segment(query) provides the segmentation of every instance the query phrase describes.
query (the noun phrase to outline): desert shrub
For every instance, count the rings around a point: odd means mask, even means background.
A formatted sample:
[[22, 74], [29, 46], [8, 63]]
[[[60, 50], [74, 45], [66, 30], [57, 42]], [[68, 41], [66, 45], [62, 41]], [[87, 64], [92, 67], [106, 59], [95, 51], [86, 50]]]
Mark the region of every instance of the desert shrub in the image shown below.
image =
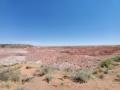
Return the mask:
[[1, 88], [5, 88], [10, 89], [12, 85], [10, 82], [1, 82], [0, 85]]
[[108, 74], [109, 70], [109, 68], [104, 67], [100, 68], [102, 67], [99, 68], [101, 73]]
[[19, 64], [15, 64], [10, 67], [12, 70], [18, 70], [23, 66]]
[[33, 76], [23, 75], [22, 74], [21, 79], [22, 84], [26, 84], [25, 83], [30, 81], [30, 80], [34, 78]]
[[117, 81], [120, 81], [120, 73], [117, 73], [116, 78]]
[[18, 71], [11, 71], [7, 74], [9, 74], [9, 80], [16, 82], [19, 82], [20, 80], [20, 72]]
[[86, 70], [79, 70], [75, 72], [71, 77], [73, 81], [83, 83], [87, 82], [91, 77], [91, 73]]
[[18, 81], [20, 80], [20, 72], [19, 71], [15, 71], [8, 69], [10, 68], [7, 68], [0, 70], [0, 80], [3, 81], [8, 81], [8, 80], [17, 82]]
[[99, 67], [95, 68], [95, 70], [93, 72], [94, 75], [97, 75], [104, 72], [101, 70], [104, 70], [100, 68], [102, 67]]
[[116, 62], [120, 62], [120, 56], [117, 56], [113, 58], [111, 59]]
[[37, 76], [43, 76], [54, 71], [55, 69], [55, 68], [47, 66], [42, 66], [40, 67], [39, 67], [34, 75]]
[[67, 73], [71, 73], [73, 70], [70, 68], [64, 68], [63, 71]]
[[19, 85], [19, 86], [16, 87], [15, 90], [24, 90], [24, 87]]
[[46, 75], [48, 76], [45, 76], [44, 80], [48, 83], [50, 83], [50, 81], [54, 78], [50, 75]]
[[108, 59], [103, 61], [102, 61], [94, 71], [93, 74], [97, 75], [102, 74], [108, 74], [109, 70], [110, 69], [112, 65], [112, 61]]
[[104, 68], [98, 67], [93, 71], [93, 76], [94, 74], [95, 78], [103, 79], [105, 76], [105, 74], [108, 74], [108, 70], [109, 72], [108, 68]]
[[35, 74], [38, 76], [43, 76], [49, 72], [48, 68], [49, 69], [50, 68], [43, 66], [39, 68], [38, 68]]
[[9, 79], [9, 69], [7, 68], [2, 68], [4, 69], [0, 70], [0, 80], [3, 81], [8, 81]]
[[0, 83], [0, 88], [3, 88], [1, 89], [0, 90], [23, 90], [23, 86], [21, 85], [19, 84], [21, 83], [15, 83], [10, 81], [4, 82], [5, 81], [1, 82]]
[[70, 77], [73, 72], [74, 71], [70, 68], [64, 68], [63, 70], [62, 68], [63, 74], [65, 76], [63, 76], [65, 79], [70, 78]]
[[105, 60], [100, 63], [100, 67], [103, 68], [110, 68], [112, 64], [112, 60], [111, 59], [107, 59]]

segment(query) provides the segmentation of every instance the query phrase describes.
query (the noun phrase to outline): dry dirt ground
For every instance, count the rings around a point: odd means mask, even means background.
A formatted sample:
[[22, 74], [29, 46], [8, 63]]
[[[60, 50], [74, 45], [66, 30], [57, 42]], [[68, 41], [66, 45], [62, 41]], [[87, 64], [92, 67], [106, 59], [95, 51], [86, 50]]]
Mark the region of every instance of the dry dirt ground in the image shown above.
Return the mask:
[[27, 61], [32, 61], [36, 63], [40, 63], [50, 65], [57, 67], [64, 67], [81, 68], [91, 68], [95, 67], [97, 63], [99, 63], [100, 60], [102, 60], [102, 58], [106, 58], [111, 57], [111, 56], [120, 54], [120, 46], [88, 46], [84, 47], [80, 46], [82, 47], [34, 47], [16, 48], [8, 48], [10, 47], [4, 48], [0, 48], [0, 63], [3, 64], [19, 63]]
[[[47, 65], [51, 66], [55, 68], [72, 68], [76, 69], [80, 68], [85, 69], [94, 69], [104, 58], [108, 58], [112, 57], [116, 55], [120, 55], [120, 46], [87, 46], [85, 47], [38, 47], [12, 48], [9, 47], [5, 48], [0, 48], [0, 65], [9, 66], [13, 65], [18, 64], [22, 65], [20, 69], [20, 71], [23, 75], [32, 76], [35, 74], [37, 65]], [[50, 83], [48, 83], [44, 80], [45, 76], [39, 77], [35, 77], [28, 82], [27, 82], [23, 85], [23, 89], [19, 89], [22, 90], [120, 90], [120, 82], [115, 81], [116, 73], [120, 72], [120, 65], [119, 65], [115, 67], [110, 71], [110, 74], [106, 74], [104, 78], [105, 79], [101, 79], [97, 78], [93, 80], [90, 80], [86, 83], [82, 83], [82, 84], [74, 82], [72, 80], [65, 78], [67, 79], [62, 78], [64, 77], [64, 72], [62, 71], [56, 71], [51, 74], [51, 75], [53, 78]], [[11, 89], [6, 89], [0, 88], [0, 90], [9, 90]], [[25, 67], [30, 67], [32, 68], [27, 68]]]
[[[105, 74], [104, 79], [100, 79], [98, 78], [88, 81], [88, 83], [82, 83], [82, 84], [74, 82], [69, 79], [63, 79], [63, 74], [64, 76], [63, 72], [55, 72], [52, 74], [50, 74], [54, 77], [53, 78], [50, 83], [45, 82], [44, 79], [46, 77], [42, 76], [44, 77], [37, 77], [33, 79], [28, 83], [27, 82], [24, 86], [24, 89], [22, 90], [120, 90], [120, 82], [115, 81], [116, 75], [117, 72], [120, 71], [120, 65], [114, 68], [114, 69], [109, 72], [111, 73], [106, 75]], [[31, 73], [30, 71], [29, 75]]]
[[[22, 85], [22, 88], [14, 88], [16, 89], [12, 88], [13, 89], [7, 87], [12, 87], [10, 86], [8, 85], [12, 85], [13, 88], [14, 87], [17, 85], [10, 83], [6, 85], [5, 83], [5, 89], [4, 87], [0, 85], [0, 90], [120, 90], [120, 81], [116, 81], [115, 78], [116, 80], [116, 73], [120, 71], [120, 63], [117, 67], [116, 65], [112, 70], [110, 70], [109, 74], [105, 74], [104, 78], [103, 79], [97, 78], [89, 80], [87, 83], [80, 83], [74, 82], [70, 79], [66, 78], [64, 78], [64, 72], [62, 71], [55, 71], [50, 74], [53, 78], [52, 79], [49, 83], [45, 81], [45, 77], [47, 76], [35, 76], [37, 77], [33, 76], [35, 77], [29, 80], [31, 81], [26, 81], [26, 83]], [[35, 73], [38, 66], [37, 65], [29, 64], [22, 64], [20, 70], [21, 74], [27, 76], [27, 77], [31, 77]], [[28, 67], [30, 68], [25, 68]], [[1, 80], [0, 83], [1, 85]]]

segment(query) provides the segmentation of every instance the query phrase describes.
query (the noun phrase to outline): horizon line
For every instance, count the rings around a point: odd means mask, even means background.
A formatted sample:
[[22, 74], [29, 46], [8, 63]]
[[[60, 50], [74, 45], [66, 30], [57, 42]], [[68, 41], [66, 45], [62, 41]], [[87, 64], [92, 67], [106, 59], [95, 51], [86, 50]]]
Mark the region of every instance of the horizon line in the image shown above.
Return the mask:
[[79, 46], [77, 47], [82, 46], [120, 46], [120, 44], [67, 44], [69, 45], [63, 44], [65, 45], [61, 44], [55, 44], [57, 45], [53, 44], [43, 44], [45, 45], [41, 44], [37, 45], [36, 44], [26, 43], [0, 43], [0, 45], [28, 45], [40, 47], [69, 47], [74, 46], [72, 47], [76, 46], [75, 47]]

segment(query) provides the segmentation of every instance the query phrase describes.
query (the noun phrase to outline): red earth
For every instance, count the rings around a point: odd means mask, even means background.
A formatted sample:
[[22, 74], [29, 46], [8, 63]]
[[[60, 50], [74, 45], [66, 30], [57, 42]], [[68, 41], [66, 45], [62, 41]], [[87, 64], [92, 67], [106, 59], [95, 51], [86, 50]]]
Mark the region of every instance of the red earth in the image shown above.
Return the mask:
[[102, 60], [104, 58], [111, 57], [111, 56], [120, 54], [120, 47], [119, 45], [113, 46], [79, 46], [73, 47], [75, 46], [67, 47], [43, 47], [29, 46], [25, 46], [24, 48], [24, 44], [22, 47], [18, 45], [17, 47], [1, 47], [0, 50], [0, 60], [7, 57], [14, 56], [18, 58], [20, 58], [17, 56], [25, 57], [25, 60], [28, 61], [38, 62], [44, 64], [51, 65], [57, 67], [64, 67], [81, 68], [92, 68], [96, 66], [98, 62]]

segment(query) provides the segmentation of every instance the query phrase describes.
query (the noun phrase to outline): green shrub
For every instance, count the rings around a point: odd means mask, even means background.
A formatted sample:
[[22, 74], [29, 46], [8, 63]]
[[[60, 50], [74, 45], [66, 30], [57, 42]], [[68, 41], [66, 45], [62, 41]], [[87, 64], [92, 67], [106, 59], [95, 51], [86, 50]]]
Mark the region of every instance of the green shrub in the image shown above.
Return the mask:
[[116, 62], [120, 62], [120, 56], [117, 56], [113, 58], [111, 59]]
[[110, 68], [112, 64], [112, 60], [108, 59], [106, 60], [105, 60], [100, 63], [100, 67], [103, 68]]
[[91, 77], [91, 73], [86, 70], [79, 70], [75, 72], [71, 77], [73, 81], [83, 83], [87, 82]]

